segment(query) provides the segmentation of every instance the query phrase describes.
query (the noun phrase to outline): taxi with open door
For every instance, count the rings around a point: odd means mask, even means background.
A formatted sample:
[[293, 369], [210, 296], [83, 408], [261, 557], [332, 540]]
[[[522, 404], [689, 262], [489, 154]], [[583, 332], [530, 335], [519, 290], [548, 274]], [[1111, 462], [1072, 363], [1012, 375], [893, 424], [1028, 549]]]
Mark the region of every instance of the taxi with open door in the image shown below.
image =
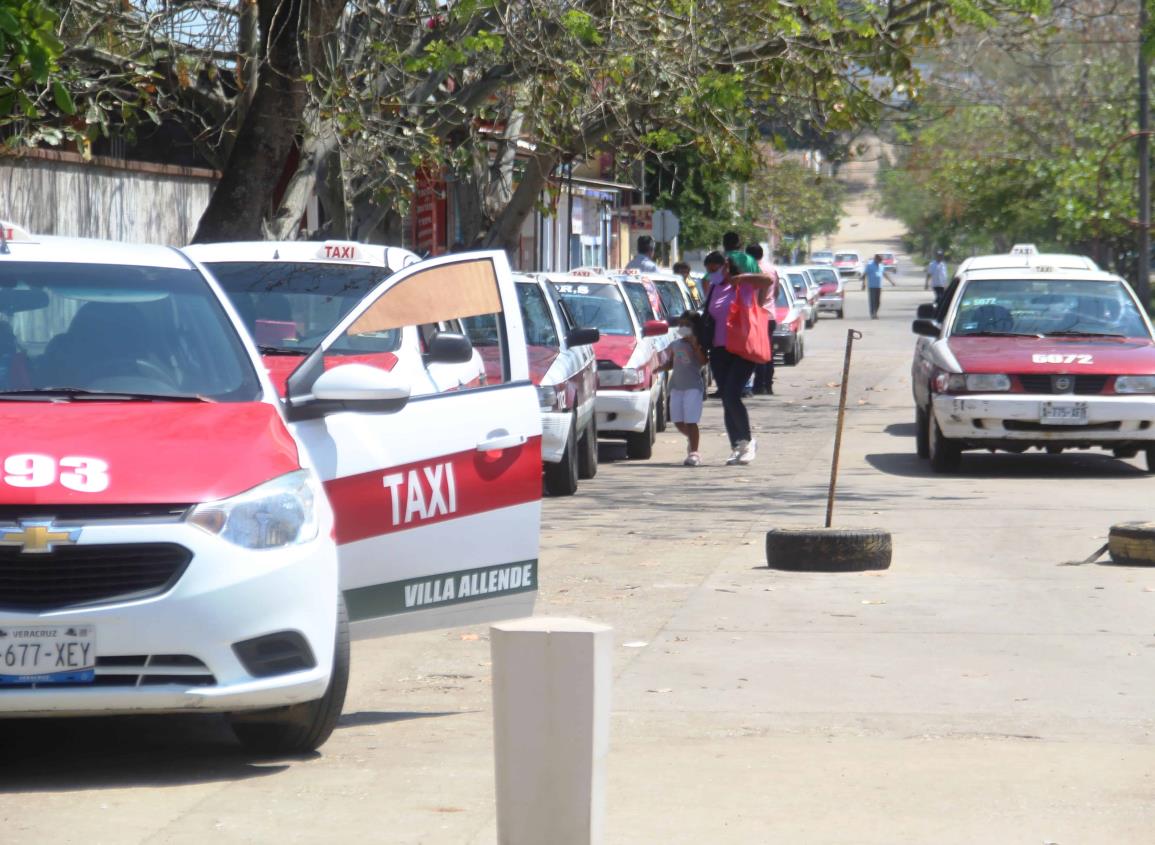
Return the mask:
[[600, 338], [594, 346], [597, 367], [596, 424], [599, 437], [625, 437], [628, 457], [632, 459], [647, 459], [651, 456], [657, 428], [657, 418], [665, 397], [662, 354], [669, 327], [664, 320], [646, 319], [636, 310], [621, 281], [607, 276], [581, 276], [556, 274], [545, 276], [574, 320], [578, 325], [599, 329]]
[[1144, 451], [1149, 471], [1155, 469], [1155, 342], [1150, 321], [1128, 285], [1120, 277], [1101, 271], [1088, 257], [1038, 254], [1033, 248], [1021, 248], [1013, 255], [973, 257], [963, 264], [939, 305], [921, 305], [913, 329], [918, 336], [912, 368], [918, 451], [939, 473], [958, 470], [964, 449], [983, 449], [1022, 452], [1035, 447], [1054, 454], [1067, 449], [1104, 448], [1125, 459]]
[[[36, 236], [6, 224], [0, 230], [0, 457], [0, 717], [209, 711], [226, 713], [238, 737], [251, 748], [280, 754], [314, 749], [325, 741], [340, 715], [349, 671], [349, 637], [529, 613], [537, 583], [536, 565], [540, 494], [540, 425], [511, 275], [502, 254], [469, 254], [380, 273], [296, 356], [293, 371], [272, 379], [237, 310], [205, 267], [174, 249]], [[410, 327], [496, 314], [510, 342], [503, 382], [419, 394], [399, 358], [400, 338]], [[445, 331], [429, 345], [427, 362], [473, 360], [469, 339]], [[334, 286], [311, 291], [318, 312], [343, 293]], [[304, 338], [278, 327], [285, 345]]]
[[525, 330], [531, 379], [538, 390], [542, 422], [542, 454], [546, 492], [554, 496], [573, 495], [577, 490], [579, 479], [590, 479], [596, 475], [598, 463], [595, 403], [597, 381], [593, 345], [601, 338], [598, 329], [578, 326], [552, 286], [533, 275], [516, 275], [515, 279]]

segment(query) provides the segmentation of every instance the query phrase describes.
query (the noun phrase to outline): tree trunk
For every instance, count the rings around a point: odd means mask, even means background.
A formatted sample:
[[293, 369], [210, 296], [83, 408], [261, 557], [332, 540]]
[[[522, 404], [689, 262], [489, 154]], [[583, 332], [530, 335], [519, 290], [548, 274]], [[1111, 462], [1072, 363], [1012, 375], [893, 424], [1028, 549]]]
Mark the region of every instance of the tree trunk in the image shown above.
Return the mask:
[[[319, 179], [331, 157], [337, 153], [338, 147], [332, 127], [319, 121], [313, 109], [309, 109], [313, 116], [303, 122], [317, 128], [317, 132], [307, 135], [301, 146], [297, 170], [290, 179], [276, 212], [265, 226], [265, 234], [272, 240], [288, 240], [296, 237], [310, 198], [318, 191]], [[344, 230], [344, 220], [341, 225]]]
[[550, 175], [560, 159], [560, 155], [553, 151], [535, 153], [528, 161], [523, 175], [509, 202], [500, 212], [483, 241], [484, 247], [505, 249], [510, 254], [518, 250], [520, 236], [524, 222], [532, 211]]
[[300, 128], [308, 94], [303, 78], [311, 33], [328, 31], [314, 28], [323, 25], [344, 3], [321, 0], [257, 0], [260, 42], [265, 45], [251, 102], [244, 115], [221, 178], [199, 223], [193, 242], [205, 242], [262, 238], [262, 220], [268, 213], [287, 158]]

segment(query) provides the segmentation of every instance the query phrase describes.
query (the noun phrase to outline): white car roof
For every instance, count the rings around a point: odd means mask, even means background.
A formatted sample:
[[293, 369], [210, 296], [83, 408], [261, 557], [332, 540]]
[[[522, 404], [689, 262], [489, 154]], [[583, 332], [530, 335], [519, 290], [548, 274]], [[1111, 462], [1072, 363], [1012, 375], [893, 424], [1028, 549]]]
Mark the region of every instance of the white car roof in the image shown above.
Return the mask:
[[997, 268], [988, 268], [969, 270], [964, 274], [967, 281], [979, 280], [1022, 281], [1044, 281], [1048, 280], [1065, 281], [1093, 281], [1111, 283], [1124, 281], [1118, 276], [1098, 269], [1074, 269], [1055, 266], [1037, 266], [1039, 267]]
[[181, 248], [188, 255], [201, 263], [267, 261], [290, 261], [300, 263], [317, 263], [350, 264], [379, 267], [395, 271], [421, 260], [416, 254], [402, 248], [349, 241], [328, 240], [324, 241], [258, 241], [194, 244]]
[[165, 246], [123, 243], [109, 240], [33, 235], [23, 228], [10, 222], [0, 221], [7, 244], [7, 253], [0, 246], [0, 261], [6, 260], [53, 263], [81, 263], [141, 266], [193, 270], [192, 264], [175, 248]]
[[1087, 256], [1068, 254], [1021, 254], [1010, 254], [974, 256], [963, 261], [956, 272], [969, 274], [975, 271], [986, 270], [1027, 270], [1038, 267], [1051, 267], [1064, 270], [1078, 270], [1099, 271], [1098, 265]]

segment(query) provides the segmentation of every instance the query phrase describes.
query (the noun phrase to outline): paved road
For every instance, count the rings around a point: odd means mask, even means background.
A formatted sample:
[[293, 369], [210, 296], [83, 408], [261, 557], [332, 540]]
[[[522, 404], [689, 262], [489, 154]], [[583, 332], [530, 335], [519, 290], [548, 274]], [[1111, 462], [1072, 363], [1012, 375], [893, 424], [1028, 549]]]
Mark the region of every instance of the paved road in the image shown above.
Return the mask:
[[[728, 451], [716, 402], [707, 409], [702, 468], [684, 469], [679, 435], [661, 435], [653, 461], [633, 464], [613, 443], [603, 446], [603, 470], [574, 497], [545, 503], [540, 612], [597, 618], [615, 625], [617, 682], [610, 767], [608, 843], [968, 843], [1150, 843], [1155, 837], [1152, 731], [1155, 677], [1155, 571], [1070, 563], [1097, 549], [1112, 521], [1149, 517], [1153, 481], [1137, 465], [1097, 455], [966, 456], [960, 476], [936, 477], [914, 456], [909, 377], [910, 319], [925, 295], [908, 262], [899, 289], [884, 292], [882, 320], [866, 321], [864, 294], [852, 291], [846, 320], [824, 319], [810, 336], [802, 365], [780, 371], [776, 396], [750, 400], [761, 452], [750, 468], [721, 466]], [[487, 632], [475, 628], [356, 644], [351, 692], [342, 724], [322, 754], [307, 760], [258, 761], [241, 754], [216, 718], [0, 723], [6, 763], [0, 776], [1, 843], [245, 843], [284, 842], [493, 843]], [[845, 329], [866, 334], [856, 349], [837, 523], [885, 527], [894, 533], [895, 561], [886, 573], [831, 575], [777, 573], [763, 568], [762, 541], [768, 526], [821, 524]], [[894, 225], [872, 219], [861, 197], [837, 243], [877, 248], [894, 236]]]

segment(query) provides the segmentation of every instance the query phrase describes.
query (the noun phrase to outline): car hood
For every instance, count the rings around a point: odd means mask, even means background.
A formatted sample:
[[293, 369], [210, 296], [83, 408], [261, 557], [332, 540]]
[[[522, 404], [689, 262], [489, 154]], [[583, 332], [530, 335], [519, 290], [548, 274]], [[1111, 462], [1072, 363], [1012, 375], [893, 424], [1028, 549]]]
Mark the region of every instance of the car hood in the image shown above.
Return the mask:
[[965, 372], [984, 373], [1001, 373], [1116, 374], [1155, 374], [1155, 344], [1145, 339], [1040, 338], [1034, 337], [972, 337], [952, 336], [947, 341], [949, 349]]
[[264, 402], [236, 403], [96, 402], [85, 400], [68, 402], [0, 402], [0, 455], [44, 455], [59, 465], [65, 458], [99, 460], [107, 465], [107, 486], [95, 492], [79, 492], [63, 485], [56, 476], [47, 486], [20, 487], [0, 481], [0, 504], [17, 505], [156, 504], [191, 504], [228, 498], [300, 467], [297, 448], [276, 408]]
[[603, 334], [594, 346], [595, 358], [600, 361], [604, 360], [611, 362], [619, 367], [627, 367], [638, 345], [638, 339], [633, 336], [609, 335]]

